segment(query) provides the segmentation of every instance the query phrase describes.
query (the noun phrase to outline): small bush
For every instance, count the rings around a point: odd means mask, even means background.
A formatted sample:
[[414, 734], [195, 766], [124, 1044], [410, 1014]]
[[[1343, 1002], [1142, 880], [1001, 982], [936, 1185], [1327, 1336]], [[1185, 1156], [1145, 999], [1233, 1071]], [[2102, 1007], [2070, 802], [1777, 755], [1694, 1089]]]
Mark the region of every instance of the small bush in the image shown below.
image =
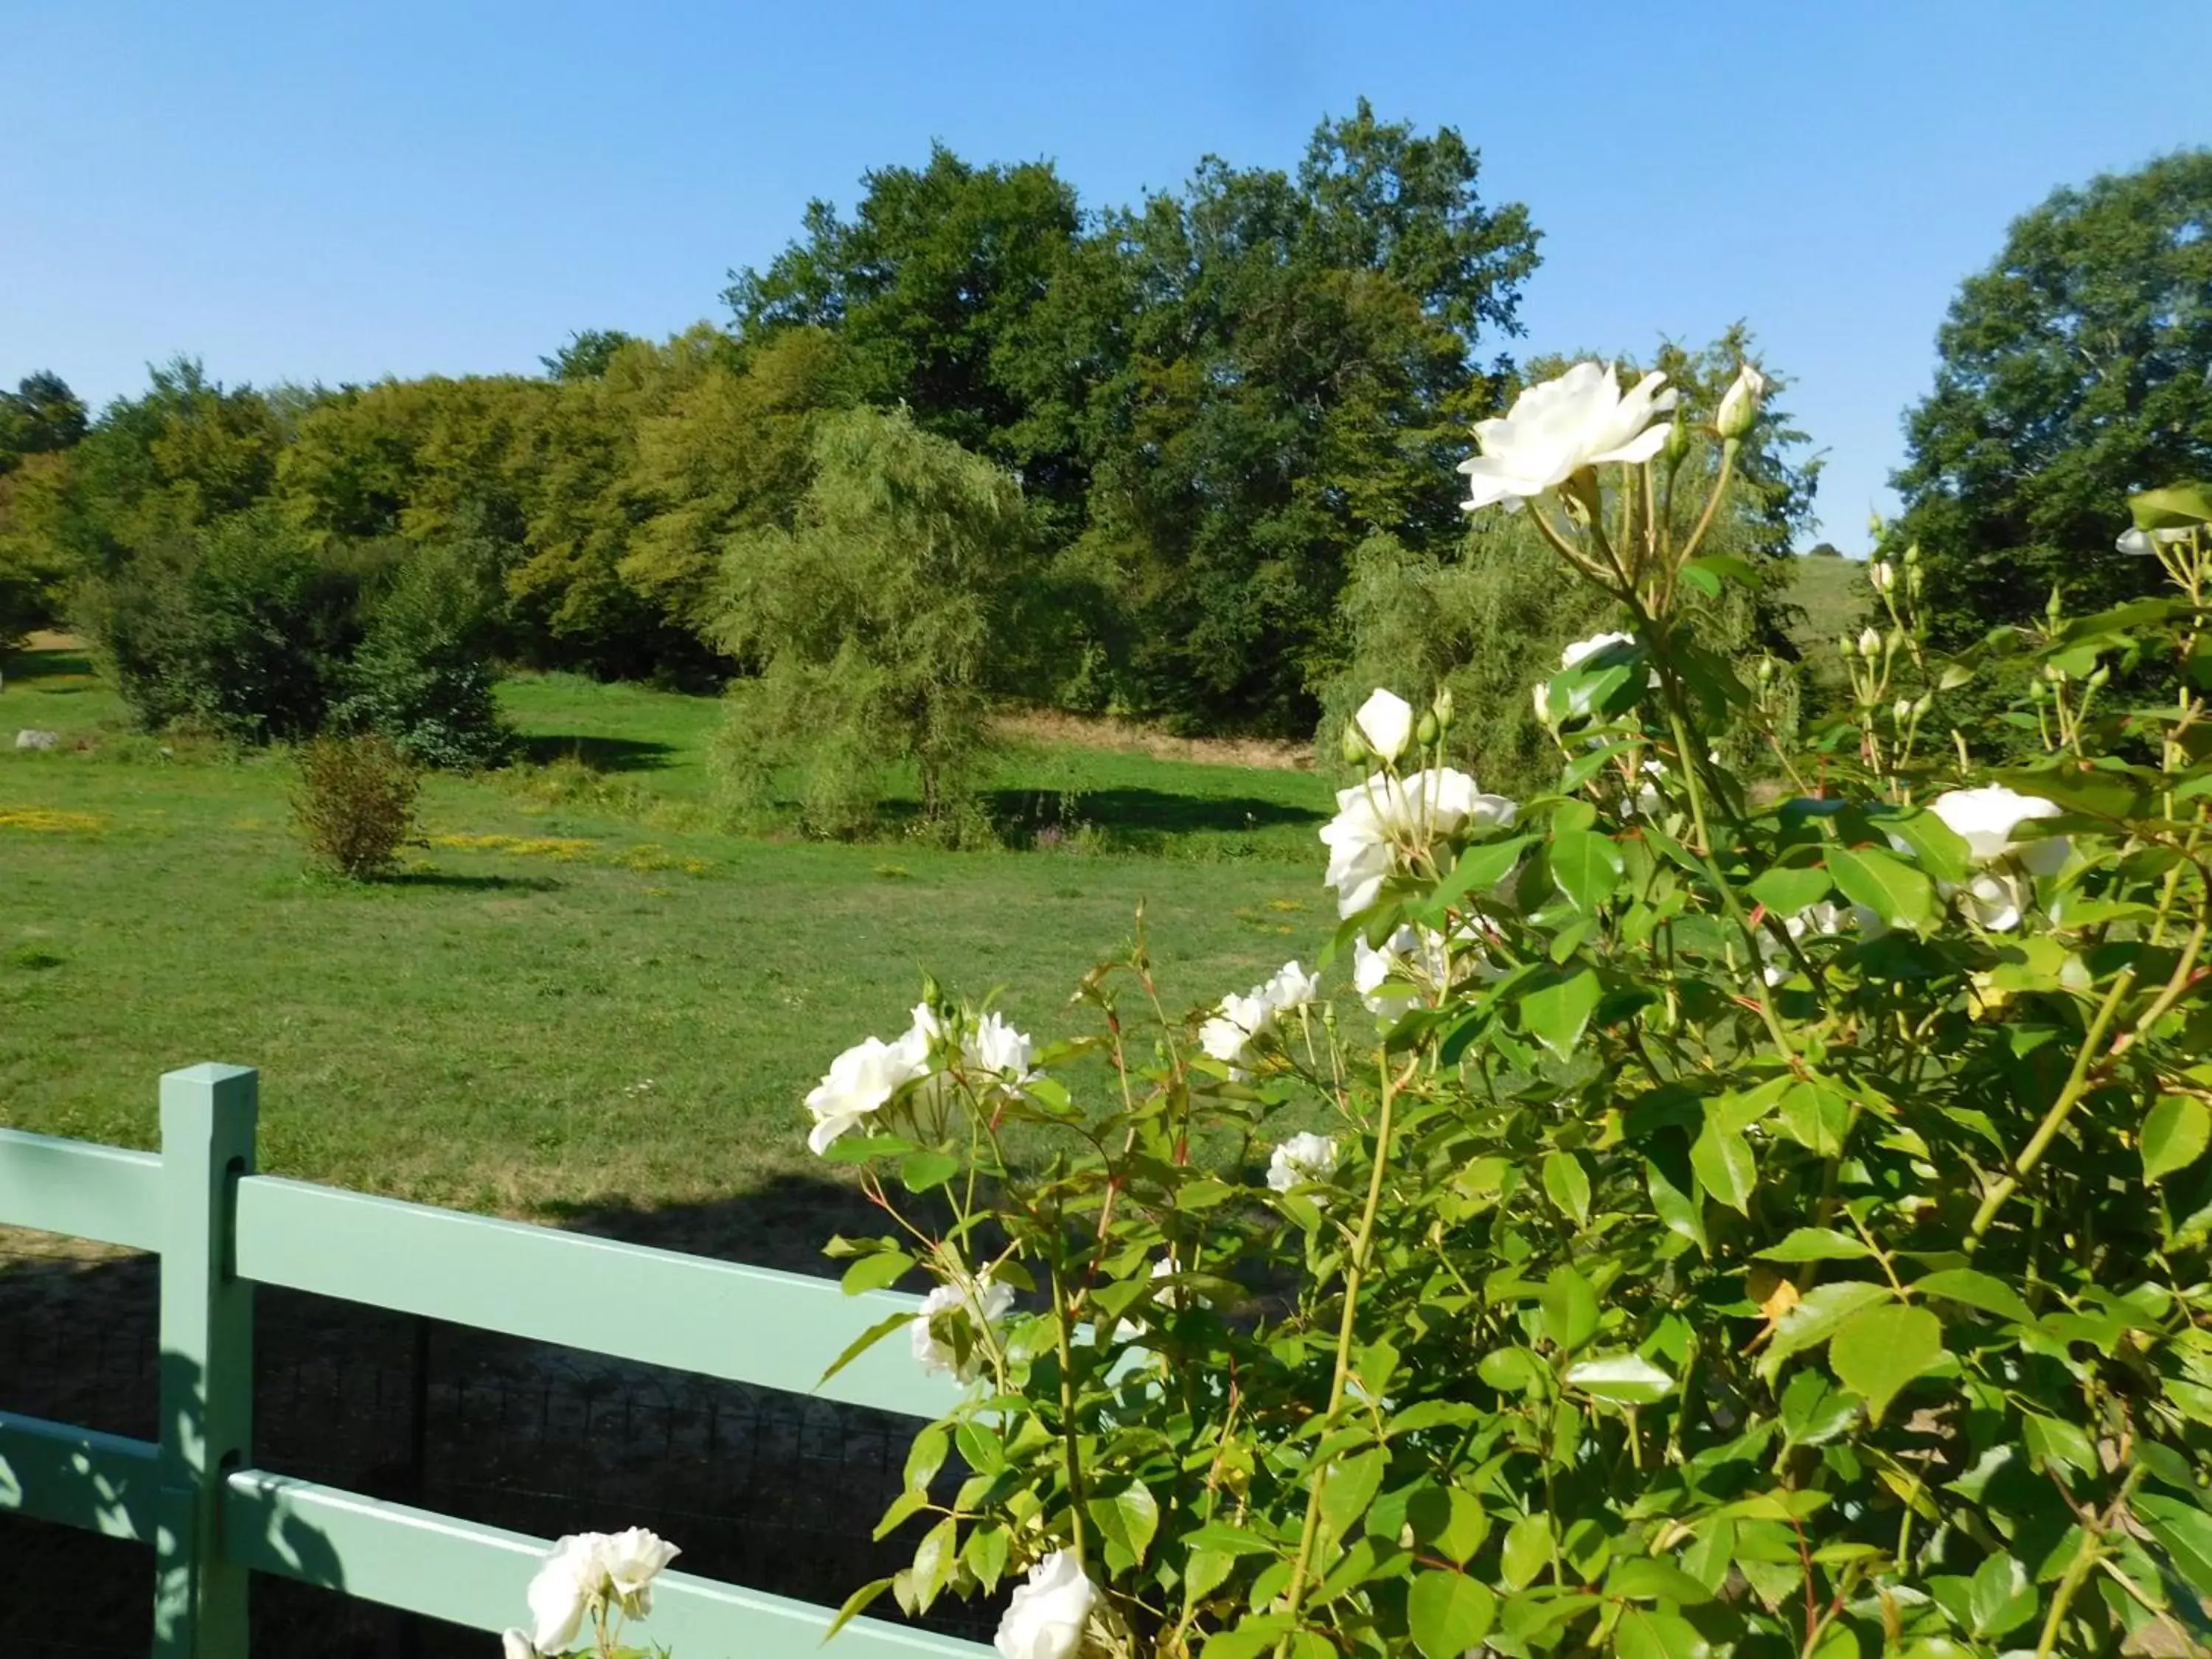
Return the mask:
[[347, 878], [366, 881], [391, 868], [399, 848], [415, 837], [415, 808], [420, 784], [414, 769], [389, 738], [374, 733], [318, 737], [300, 751], [301, 781], [294, 799], [295, 818], [313, 860]]

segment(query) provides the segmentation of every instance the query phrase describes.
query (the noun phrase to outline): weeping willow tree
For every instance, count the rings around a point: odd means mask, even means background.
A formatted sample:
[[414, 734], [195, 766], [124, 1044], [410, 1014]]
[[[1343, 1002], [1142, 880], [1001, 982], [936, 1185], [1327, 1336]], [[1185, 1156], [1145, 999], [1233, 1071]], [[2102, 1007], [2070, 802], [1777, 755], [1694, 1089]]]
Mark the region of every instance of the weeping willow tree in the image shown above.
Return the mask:
[[824, 418], [813, 447], [813, 472], [792, 530], [769, 529], [735, 538], [725, 556], [717, 644], [758, 672], [732, 686], [717, 759], [735, 805], [747, 814], [795, 799], [803, 826], [812, 833], [847, 836], [866, 829], [902, 782], [918, 785], [922, 824], [938, 838], [962, 839], [975, 823], [975, 781], [990, 749], [990, 671], [1029, 546], [1029, 520], [1019, 487], [1008, 473], [949, 441], [920, 431], [905, 411], [861, 408]]
[[[1586, 585], [1562, 580], [1557, 556], [1524, 513], [1477, 514], [1460, 547], [1442, 556], [1412, 549], [1388, 533], [1372, 536], [1356, 550], [1338, 617], [1349, 650], [1344, 667], [1320, 686], [1323, 711], [1316, 746], [1323, 767], [1339, 766], [1338, 738], [1346, 718], [1374, 686], [1386, 686], [1419, 704], [1448, 687], [1457, 711], [1451, 739], [1455, 759], [1489, 788], [1514, 793], [1548, 787], [1557, 781], [1556, 749], [1534, 715], [1529, 689], [1557, 669], [1565, 645], [1620, 624], [1607, 599]], [[1764, 579], [1755, 592], [1724, 585], [1722, 598], [1698, 605], [1694, 621], [1709, 646], [1747, 665], [1764, 652], [1790, 658], [1792, 542], [1808, 520], [1820, 459], [1800, 457], [1808, 440], [1774, 406], [1780, 385], [1771, 374], [1765, 415], [1739, 453], [1735, 473], [1703, 550], [1745, 559]], [[1655, 363], [1680, 387], [1688, 419], [1706, 422], [1751, 344], [1741, 326], [1699, 353], [1666, 346]], [[1674, 499], [1699, 501], [1719, 463], [1718, 441], [1694, 430]], [[1562, 372], [1568, 359], [1532, 362], [1529, 384]], [[1642, 371], [1623, 365], [1624, 385]]]

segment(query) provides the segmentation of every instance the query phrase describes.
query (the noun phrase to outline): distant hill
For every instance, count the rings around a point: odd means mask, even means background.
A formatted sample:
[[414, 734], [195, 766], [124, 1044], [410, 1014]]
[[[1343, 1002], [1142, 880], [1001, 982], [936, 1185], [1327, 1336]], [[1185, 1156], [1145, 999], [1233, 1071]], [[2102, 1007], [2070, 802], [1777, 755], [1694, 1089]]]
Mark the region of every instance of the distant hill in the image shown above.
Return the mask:
[[1838, 556], [1808, 555], [1795, 559], [1796, 578], [1786, 599], [1804, 611], [1804, 620], [1792, 631], [1800, 648], [1808, 659], [1832, 657], [1837, 638], [1846, 632], [1856, 633], [1873, 599], [1865, 579], [1866, 564], [1862, 561]]

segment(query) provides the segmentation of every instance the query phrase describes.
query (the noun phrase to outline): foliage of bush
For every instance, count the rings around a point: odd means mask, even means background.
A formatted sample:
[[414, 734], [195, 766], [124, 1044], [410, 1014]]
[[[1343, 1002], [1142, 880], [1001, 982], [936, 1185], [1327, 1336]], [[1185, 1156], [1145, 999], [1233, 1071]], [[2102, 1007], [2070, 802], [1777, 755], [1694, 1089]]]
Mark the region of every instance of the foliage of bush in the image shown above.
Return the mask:
[[474, 766], [499, 758], [510, 741], [494, 701], [486, 643], [490, 579], [473, 544], [417, 550], [394, 538], [363, 542], [316, 537], [264, 506], [157, 542], [82, 589], [77, 623], [143, 730], [186, 725], [241, 742], [297, 741], [331, 727], [377, 729], [416, 761], [435, 766]]
[[[1298, 963], [1179, 1023], [1162, 1014], [1143, 946], [1082, 981], [1101, 1034], [1050, 1050], [929, 987], [906, 1035], [848, 1050], [808, 1099], [814, 1151], [853, 1163], [898, 1231], [835, 1243], [854, 1290], [924, 1271], [936, 1285], [918, 1317], [890, 1319], [854, 1346], [901, 1332], [921, 1363], [975, 1385], [915, 1446], [888, 1524], [928, 1517], [912, 1564], [848, 1604], [1014, 1590], [1000, 1647], [1036, 1659], [1076, 1656], [1617, 1655], [1627, 1659], [2178, 1652], [2212, 1633], [2212, 895], [2202, 630], [2212, 611], [2212, 499], [2173, 490], [2136, 509], [2169, 594], [2087, 618], [2055, 614], [1948, 660], [1927, 645], [1917, 556], [1874, 578], [1885, 619], [1853, 647], [1846, 715], [1798, 744], [1778, 714], [1776, 667], [1744, 674], [1698, 635], [1692, 603], [1759, 577], [1660, 506], [1682, 452], [1649, 384], [1621, 395], [1591, 365], [1526, 394], [1474, 472], [1476, 505], [1527, 497], [1554, 580], [1583, 580], [1617, 609], [1541, 685], [1556, 778], [1516, 802], [1448, 766], [1453, 712], [1375, 693], [1349, 729], [1370, 768], [1322, 836], [1364, 1019], [1328, 1006]], [[2037, 665], [2039, 759], [1993, 775], [1943, 700], [2008, 653]], [[1711, 416], [1726, 474], [1756, 416], [1758, 379], [1747, 374]], [[2114, 667], [2162, 665], [2161, 699], [2111, 698]], [[1759, 792], [1717, 746], [1764, 753], [1782, 788]], [[1067, 1072], [1086, 1053], [1106, 1056], [1109, 1090]]]
[[385, 733], [410, 762], [434, 768], [460, 770], [494, 764], [511, 752], [514, 738], [495, 699], [495, 673], [487, 658], [495, 597], [495, 573], [482, 544], [467, 543], [425, 550], [405, 561], [368, 600], [363, 635], [340, 676], [344, 694], [332, 709], [333, 723], [343, 729], [363, 728]]
[[166, 537], [85, 587], [79, 608], [79, 626], [144, 730], [183, 721], [250, 743], [295, 739], [319, 732], [340, 688], [341, 669], [359, 641], [367, 560], [343, 562], [321, 556], [306, 536], [266, 507], [228, 517], [199, 532]]
[[313, 860], [349, 879], [365, 880], [384, 873], [394, 865], [399, 849], [416, 837], [415, 808], [420, 786], [417, 772], [397, 746], [380, 732], [318, 736], [302, 745], [298, 753], [300, 777], [293, 799], [295, 822]]

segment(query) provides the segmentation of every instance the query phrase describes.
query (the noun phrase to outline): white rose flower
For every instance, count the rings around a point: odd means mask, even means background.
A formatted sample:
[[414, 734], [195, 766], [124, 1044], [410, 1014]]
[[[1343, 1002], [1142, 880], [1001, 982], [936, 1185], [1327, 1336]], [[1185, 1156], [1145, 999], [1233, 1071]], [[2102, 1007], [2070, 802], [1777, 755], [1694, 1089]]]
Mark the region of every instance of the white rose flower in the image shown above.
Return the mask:
[[1034, 1067], [1035, 1048], [1031, 1037], [1011, 1026], [996, 1011], [985, 1015], [976, 1025], [967, 1047], [967, 1057], [980, 1068], [1012, 1078], [1017, 1083], [1030, 1082], [1038, 1075]]
[[1075, 1659], [1097, 1593], [1083, 1572], [1073, 1551], [1054, 1551], [1031, 1567], [1026, 1582], [1016, 1586], [993, 1643], [1001, 1659]]
[[511, 1628], [502, 1632], [501, 1640], [502, 1659], [541, 1659], [538, 1650], [531, 1641], [528, 1633], [520, 1629]]
[[1979, 925], [1990, 932], [2007, 932], [2019, 926], [2027, 897], [2026, 882], [2018, 872], [2000, 867], [1976, 871], [1963, 890], [1968, 904]]
[[1584, 467], [1611, 460], [1638, 465], [1651, 459], [1665, 443], [1668, 428], [1656, 418], [1672, 410], [1677, 394], [1662, 387], [1666, 376], [1650, 373], [1623, 395], [1614, 369], [1588, 361], [1576, 365], [1563, 375], [1522, 392], [1504, 417], [1482, 421], [1474, 429], [1481, 453], [1460, 464], [1458, 470], [1469, 477], [1470, 496], [1462, 507], [1470, 511], [1501, 502], [1514, 510], [1526, 499], [1547, 495]]
[[805, 1104], [816, 1120], [808, 1139], [809, 1150], [821, 1156], [836, 1139], [860, 1124], [887, 1103], [899, 1088], [924, 1074], [927, 1064], [927, 1042], [918, 1027], [891, 1045], [871, 1036], [837, 1056], [821, 1084], [807, 1095]]
[[1277, 1192], [1287, 1192], [1299, 1184], [1324, 1178], [1335, 1170], [1340, 1155], [1334, 1139], [1311, 1132], [1303, 1132], [1278, 1145], [1273, 1151], [1266, 1179], [1267, 1187]]
[[2138, 556], [2154, 556], [2160, 543], [2172, 544], [2187, 540], [2191, 533], [2187, 527], [2170, 527], [2150, 532], [2131, 527], [2118, 537], [2116, 544], [2118, 550], [2123, 554]]
[[1318, 998], [1320, 983], [1317, 973], [1308, 973], [1296, 959], [1286, 963], [1260, 988], [1262, 1000], [1276, 1016], [1297, 1012], [1311, 1005]]
[[634, 1616], [643, 1617], [650, 1612], [652, 1582], [681, 1551], [646, 1528], [634, 1528], [599, 1540], [599, 1560], [615, 1595], [623, 1600]]
[[1246, 994], [1231, 994], [1223, 999], [1218, 1012], [1204, 1022], [1200, 1030], [1200, 1047], [1210, 1056], [1226, 1064], [1234, 1078], [1243, 1079], [1255, 1062], [1256, 1039], [1271, 1026], [1276, 1012], [1266, 996], [1266, 988], [1261, 987]]
[[1401, 975], [1407, 956], [1419, 947], [1413, 928], [1401, 927], [1379, 948], [1369, 945], [1364, 935], [1355, 936], [1353, 984], [1365, 1006], [1375, 1015], [1394, 1018], [1422, 1000], [1422, 989]]
[[2032, 873], [2049, 876], [2063, 866], [2071, 848], [2063, 836], [2023, 842], [2014, 838], [2018, 825], [2028, 819], [2061, 816], [2064, 809], [2049, 799], [2021, 794], [2002, 786], [1992, 785], [1976, 789], [1948, 791], [1930, 803], [1928, 809], [1965, 841], [1978, 866], [2014, 856]]
[[587, 1533], [559, 1538], [532, 1580], [526, 1595], [532, 1619], [530, 1643], [543, 1654], [560, 1654], [574, 1642], [593, 1601], [605, 1594], [609, 1586], [601, 1548], [607, 1541], [602, 1534]]
[[1428, 769], [1401, 780], [1378, 771], [1360, 784], [1338, 791], [1338, 813], [1318, 834], [1331, 854], [1323, 882], [1338, 891], [1340, 915], [1347, 917], [1372, 906], [1389, 877], [1401, 867], [1406, 853], [1418, 845], [1465, 831], [1510, 826], [1517, 816], [1517, 805], [1510, 799], [1482, 793], [1471, 776], [1455, 769]]
[[1741, 439], [1749, 432], [1756, 416], [1758, 403], [1767, 386], [1764, 376], [1748, 362], [1744, 364], [1721, 402], [1716, 416], [1715, 429], [1725, 439]]
[[[972, 1286], [951, 1283], [940, 1284], [928, 1293], [909, 1327], [912, 1353], [927, 1374], [949, 1373], [965, 1384], [981, 1376], [986, 1361], [985, 1331], [996, 1329], [1012, 1309], [1014, 1293], [1011, 1286], [995, 1282], [988, 1270], [975, 1275]], [[947, 1339], [946, 1322], [964, 1322], [969, 1331], [964, 1363], [958, 1346]]]
[[1564, 671], [1573, 667], [1597, 652], [1612, 646], [1634, 647], [1638, 641], [1633, 635], [1621, 632], [1604, 632], [1571, 643], [1563, 648], [1560, 656], [1560, 669]]
[[[1844, 931], [1848, 914], [1832, 902], [1821, 902], [1782, 921], [1782, 926], [1791, 941], [1800, 940], [1810, 936], [1831, 936]], [[1763, 964], [1763, 979], [1769, 987], [1779, 986], [1795, 969], [1788, 947], [1770, 932], [1761, 928], [1756, 938]]]
[[1403, 753], [1413, 733], [1416, 720], [1411, 705], [1386, 689], [1376, 688], [1356, 714], [1354, 722], [1370, 749], [1386, 763], [1394, 762]]

